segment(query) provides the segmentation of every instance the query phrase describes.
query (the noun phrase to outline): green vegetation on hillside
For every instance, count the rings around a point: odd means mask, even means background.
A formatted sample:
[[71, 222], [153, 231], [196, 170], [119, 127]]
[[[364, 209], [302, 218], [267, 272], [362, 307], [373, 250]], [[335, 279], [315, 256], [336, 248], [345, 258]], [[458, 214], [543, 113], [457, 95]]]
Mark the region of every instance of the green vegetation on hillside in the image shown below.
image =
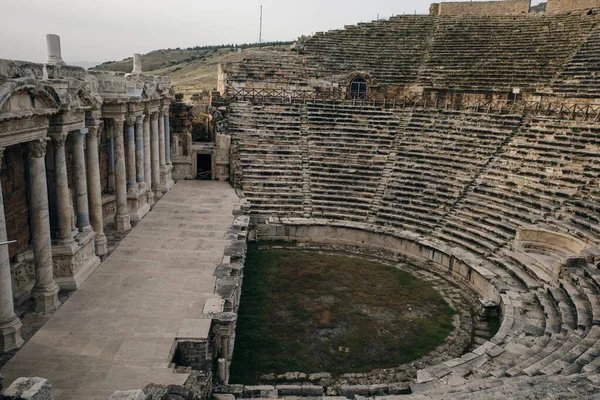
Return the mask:
[[[289, 46], [294, 42], [269, 42], [260, 44], [252, 44], [208, 46], [199, 46], [183, 49], [178, 48], [158, 50], [142, 55], [142, 66], [145, 73], [156, 75], [168, 75], [172, 77], [176, 90], [188, 95], [205, 90], [215, 89], [217, 85], [218, 64], [239, 61], [243, 58], [244, 54], [243, 50], [267, 47], [280, 47]], [[131, 72], [133, 67], [133, 58], [127, 58], [121, 61], [109, 61], [94, 67], [93, 70], [108, 71]], [[243, 49], [240, 54], [238, 49]]]
[[453, 329], [452, 318], [454, 312], [438, 292], [428, 283], [408, 273], [389, 266], [358, 258], [294, 250], [259, 249], [256, 244], [250, 244], [245, 267], [243, 288], [236, 333], [236, 343], [231, 370], [231, 383], [253, 384], [263, 374], [293, 372], [330, 372], [336, 374], [351, 372], [368, 372], [377, 368], [393, 367], [421, 358], [443, 342]]

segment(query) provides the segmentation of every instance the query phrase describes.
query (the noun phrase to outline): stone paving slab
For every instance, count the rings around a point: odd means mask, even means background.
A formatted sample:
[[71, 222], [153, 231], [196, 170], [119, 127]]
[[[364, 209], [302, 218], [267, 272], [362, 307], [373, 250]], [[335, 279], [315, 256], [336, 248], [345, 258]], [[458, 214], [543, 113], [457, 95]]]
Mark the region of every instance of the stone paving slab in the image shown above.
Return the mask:
[[150, 383], [165, 384], [183, 384], [188, 374], [174, 374], [168, 367], [169, 359], [178, 332], [183, 331], [188, 335], [205, 330], [202, 311], [207, 300], [214, 301], [215, 269], [222, 261], [224, 249], [230, 242], [224, 239], [227, 230], [234, 220], [232, 211], [240, 202], [234, 190], [227, 183], [191, 181], [183, 181], [176, 184], [122, 242], [116, 250], [49, 320], [0, 372], [4, 375], [6, 388], [18, 377], [41, 377], [49, 379], [53, 384], [56, 400], [108, 399], [114, 391], [139, 389]]

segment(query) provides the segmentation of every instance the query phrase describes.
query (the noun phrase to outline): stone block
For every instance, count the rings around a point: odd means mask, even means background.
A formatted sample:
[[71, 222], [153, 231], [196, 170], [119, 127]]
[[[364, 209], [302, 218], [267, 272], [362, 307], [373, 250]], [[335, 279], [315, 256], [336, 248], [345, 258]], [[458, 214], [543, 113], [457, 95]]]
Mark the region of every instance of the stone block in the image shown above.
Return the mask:
[[278, 385], [277, 388], [279, 397], [288, 396], [302, 396], [302, 391], [303, 387], [299, 385]]
[[243, 396], [246, 398], [277, 398], [277, 391], [274, 386], [263, 385], [265, 386], [245, 386]]
[[300, 394], [304, 397], [319, 397], [323, 396], [324, 392], [324, 388], [322, 386], [314, 385], [303, 385], [302, 388], [302, 394]]
[[37, 377], [32, 378], [19, 378], [14, 381], [12, 385], [3, 392], [4, 396], [12, 397], [21, 400], [53, 400], [52, 386], [49, 380]]
[[142, 390], [133, 390], [129, 391], [122, 391], [116, 392], [108, 399], [111, 400], [146, 400], [146, 396]]

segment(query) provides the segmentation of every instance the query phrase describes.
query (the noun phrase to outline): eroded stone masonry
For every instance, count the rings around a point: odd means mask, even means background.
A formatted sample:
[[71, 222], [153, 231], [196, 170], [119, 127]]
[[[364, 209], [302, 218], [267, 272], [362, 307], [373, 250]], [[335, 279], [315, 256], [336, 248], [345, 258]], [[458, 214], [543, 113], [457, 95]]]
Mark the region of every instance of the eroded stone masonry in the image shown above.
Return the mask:
[[[142, 75], [138, 63], [131, 74], [89, 72], [62, 64], [56, 37], [49, 36], [49, 61], [45, 65], [0, 60], [0, 133], [1, 163], [0, 241], [17, 241], [0, 249], [0, 342], [3, 351], [21, 347], [20, 324], [12, 304], [33, 295], [40, 312], [56, 309], [58, 287], [76, 289], [97, 267], [106, 251], [104, 225], [127, 231], [173, 186], [173, 180], [228, 180], [234, 188], [181, 181], [128, 238], [118, 254], [103, 264], [107, 271], [121, 271], [129, 261], [137, 276], [119, 276], [119, 283], [140, 291], [140, 280], [160, 292], [164, 315], [148, 324], [148, 299], [128, 298], [137, 314], [120, 318], [118, 327], [132, 337], [116, 351], [105, 343], [86, 376], [56, 374], [54, 387], [56, 399], [107, 398], [112, 394], [92, 384], [110, 380], [114, 399], [205, 399], [212, 393], [216, 399], [294, 397], [372, 399], [573, 398], [599, 398], [600, 374], [600, 2], [596, 0], [549, 0], [546, 13], [529, 13], [529, 1], [434, 3], [430, 15], [403, 15], [300, 38], [292, 48], [249, 51], [241, 62], [219, 66], [218, 92], [210, 93], [210, 104], [185, 104], [175, 94], [168, 78]], [[389, 370], [338, 376], [291, 371], [279, 376], [265, 375], [261, 386], [231, 385], [228, 381], [247, 240], [294, 241], [307, 248], [342, 252], [413, 265], [463, 305], [500, 315], [500, 330], [492, 337], [441, 349], [417, 362]], [[80, 323], [92, 328], [113, 318], [89, 322], [85, 313], [99, 303], [117, 309], [116, 301], [96, 298], [116, 276], [95, 273], [91, 285], [73, 296], [59, 312], [74, 312], [81, 321], [53, 318], [45, 328], [76, 336]], [[23, 378], [5, 392], [9, 398], [52, 398], [47, 369], [57, 370], [49, 361], [33, 363], [21, 350]], [[39, 350], [60, 352], [43, 332], [33, 338]], [[92, 369], [107, 350], [112, 358], [108, 372]], [[144, 335], [153, 343], [152, 352], [138, 338]], [[183, 270], [201, 274], [190, 280]], [[174, 269], [156, 278], [168, 265]]]

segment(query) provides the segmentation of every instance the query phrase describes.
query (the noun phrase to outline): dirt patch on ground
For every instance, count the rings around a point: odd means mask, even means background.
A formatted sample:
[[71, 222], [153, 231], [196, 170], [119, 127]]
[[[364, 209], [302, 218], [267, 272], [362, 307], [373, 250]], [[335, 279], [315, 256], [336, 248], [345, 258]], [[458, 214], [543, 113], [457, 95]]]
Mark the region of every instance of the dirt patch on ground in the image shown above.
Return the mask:
[[393, 367], [421, 358], [443, 342], [453, 329], [452, 320], [454, 311], [431, 284], [393, 267], [360, 258], [306, 251], [267, 249], [262, 251], [255, 245], [251, 245], [248, 252], [236, 338], [236, 344], [230, 380], [236, 383], [253, 384], [260, 375], [272, 373], [278, 374], [291, 371], [316, 372], [326, 371], [338, 374], [352, 372], [367, 372], [377, 368]]

